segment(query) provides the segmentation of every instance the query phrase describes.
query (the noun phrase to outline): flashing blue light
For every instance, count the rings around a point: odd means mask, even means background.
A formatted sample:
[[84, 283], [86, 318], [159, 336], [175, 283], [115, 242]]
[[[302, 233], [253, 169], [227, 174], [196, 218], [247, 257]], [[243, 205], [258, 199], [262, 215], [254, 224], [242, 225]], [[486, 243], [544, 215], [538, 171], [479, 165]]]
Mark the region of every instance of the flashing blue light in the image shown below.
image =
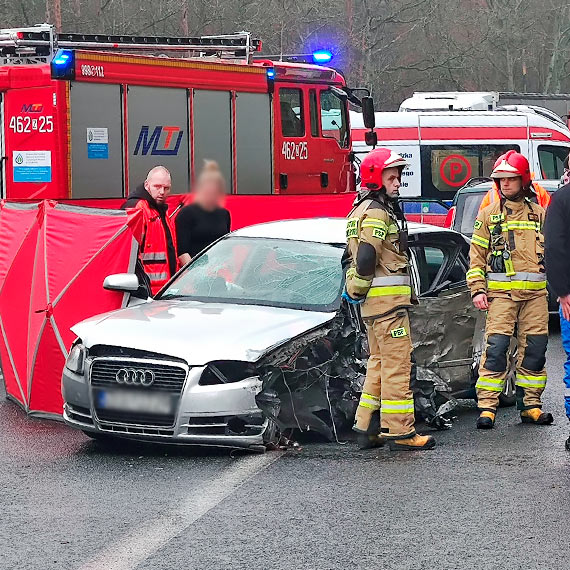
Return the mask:
[[56, 55], [52, 62], [55, 66], [65, 66], [69, 64], [71, 60], [71, 52], [63, 50], [59, 50]]
[[266, 72], [267, 79], [270, 80], [274, 80], [276, 75], [275, 69], [273, 68], [268, 68]]
[[314, 63], [319, 64], [324, 64], [328, 63], [332, 60], [333, 56], [333, 55], [330, 51], [326, 50], [318, 50], [312, 53]]

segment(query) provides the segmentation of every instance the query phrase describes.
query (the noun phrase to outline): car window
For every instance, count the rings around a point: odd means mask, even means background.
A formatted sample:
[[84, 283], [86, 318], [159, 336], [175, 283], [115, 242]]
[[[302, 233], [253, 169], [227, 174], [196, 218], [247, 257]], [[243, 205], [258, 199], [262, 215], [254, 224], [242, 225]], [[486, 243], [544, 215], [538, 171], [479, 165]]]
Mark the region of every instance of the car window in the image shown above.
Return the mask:
[[[412, 252], [416, 262], [416, 267], [420, 284], [419, 291], [422, 295], [446, 281], [448, 281], [449, 286], [465, 282], [466, 264], [465, 253], [452, 245], [420, 244], [411, 245]], [[468, 247], [465, 243], [465, 249], [467, 252]]]
[[282, 133], [284, 137], [303, 137], [305, 133], [302, 92], [301, 89], [289, 88], [281, 88], [279, 91], [279, 97], [281, 117], [281, 123]]
[[461, 233], [470, 237], [472, 236], [475, 221], [482, 201], [485, 194], [485, 192], [479, 193], [465, 193], [463, 197], [459, 199], [463, 202], [461, 207], [458, 203], [458, 208], [457, 227], [453, 228]]
[[447, 199], [452, 199], [454, 193], [472, 178], [477, 177], [489, 176], [496, 160], [500, 155], [511, 149], [520, 151], [520, 147], [516, 145], [474, 145], [422, 145], [420, 154], [421, 158], [422, 184], [422, 195]]
[[539, 145], [538, 150], [539, 160], [541, 171], [541, 177], [544, 179], [560, 179], [564, 172], [564, 161], [568, 155], [570, 149], [568, 147], [549, 145]]
[[182, 298], [203, 301], [261, 305], [323, 311], [332, 311], [338, 308], [343, 279], [341, 260], [344, 249], [325, 244], [290, 240], [235, 237], [220, 240], [194, 261], [170, 285], [160, 298]]

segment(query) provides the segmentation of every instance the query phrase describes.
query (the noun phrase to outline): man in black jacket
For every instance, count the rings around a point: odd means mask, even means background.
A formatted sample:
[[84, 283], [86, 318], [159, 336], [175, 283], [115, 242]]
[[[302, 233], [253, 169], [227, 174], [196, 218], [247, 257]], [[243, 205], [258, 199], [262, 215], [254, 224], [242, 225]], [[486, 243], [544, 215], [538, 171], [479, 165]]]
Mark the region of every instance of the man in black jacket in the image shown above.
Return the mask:
[[[545, 235], [545, 258], [547, 277], [548, 282], [551, 289], [559, 299], [560, 307], [560, 316], [562, 343], [567, 356], [567, 360], [564, 366], [565, 370], [564, 380], [565, 384], [565, 405], [566, 415], [570, 420], [570, 184], [566, 184], [554, 193], [546, 215], [544, 235]], [[570, 436], [566, 442], [566, 449], [570, 451]]]

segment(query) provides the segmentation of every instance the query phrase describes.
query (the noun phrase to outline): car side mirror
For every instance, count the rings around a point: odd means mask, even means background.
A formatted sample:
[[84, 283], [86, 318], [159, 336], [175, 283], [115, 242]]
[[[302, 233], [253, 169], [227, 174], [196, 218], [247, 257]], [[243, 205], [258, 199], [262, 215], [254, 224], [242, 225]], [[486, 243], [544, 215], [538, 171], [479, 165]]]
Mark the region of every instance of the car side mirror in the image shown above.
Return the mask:
[[127, 273], [122, 273], [120, 274], [114, 274], [106, 277], [103, 283], [103, 289], [131, 293], [137, 291], [140, 287], [138, 278], [135, 274]]
[[376, 125], [375, 124], [375, 120], [374, 103], [373, 98], [369, 96], [364, 96], [361, 101], [362, 105], [363, 120], [364, 124], [367, 129], [374, 129]]

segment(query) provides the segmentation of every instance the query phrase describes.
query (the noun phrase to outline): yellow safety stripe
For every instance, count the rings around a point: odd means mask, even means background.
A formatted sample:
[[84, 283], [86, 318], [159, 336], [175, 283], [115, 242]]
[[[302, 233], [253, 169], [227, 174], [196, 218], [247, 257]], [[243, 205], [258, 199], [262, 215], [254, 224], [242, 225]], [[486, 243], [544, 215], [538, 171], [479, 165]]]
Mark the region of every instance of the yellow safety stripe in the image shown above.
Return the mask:
[[414, 413], [414, 399], [408, 400], [381, 400], [381, 412], [384, 414], [395, 414]]
[[488, 248], [489, 246], [489, 240], [479, 236], [475, 235], [473, 235], [471, 241], [477, 245], [482, 246], [480, 247]]
[[380, 405], [370, 404], [362, 400], [359, 402], [359, 406], [370, 409], [375, 410], [376, 410], [380, 409]]
[[385, 287], [371, 287], [366, 297], [376, 297], [396, 295], [411, 295], [411, 286], [387, 286]]
[[351, 284], [352, 284], [357, 287], [363, 288], [367, 288], [371, 286], [372, 280], [370, 279], [365, 279], [360, 277], [356, 275], [355, 275], [351, 277]]
[[389, 229], [387, 224], [382, 220], [374, 218], [365, 218], [362, 222], [361, 226], [362, 228], [369, 227], [374, 227], [382, 229], [384, 229], [387, 233]]
[[367, 218], [362, 221], [361, 228], [363, 229], [368, 228], [372, 228], [372, 237], [376, 238], [380, 240], [384, 240], [388, 233], [388, 227], [386, 223], [380, 220], [373, 218]]
[[515, 384], [520, 387], [537, 388], [545, 388], [547, 380], [547, 375], [537, 376], [521, 375], [517, 374]]
[[534, 290], [534, 291], [546, 289], [547, 286], [546, 281], [537, 282], [527, 281], [510, 281], [508, 282], [494, 281], [488, 280], [488, 289], [491, 290]]
[[[501, 224], [503, 233], [510, 230], [525, 230], [540, 231], [541, 227], [539, 222], [523, 221], [508, 221], [505, 223]], [[489, 225], [489, 231], [493, 231], [497, 225]]]
[[469, 270], [468, 270], [466, 274], [466, 277], [469, 281], [469, 279], [477, 277], [481, 277], [484, 279], [486, 275], [484, 271], [482, 269], [478, 268], [474, 268]]
[[476, 388], [486, 390], [486, 391], [501, 392], [503, 391], [505, 379], [496, 379], [484, 377], [479, 377], [479, 378], [476, 384]]
[[399, 233], [399, 229], [397, 225], [393, 224], [391, 224], [388, 229], [390, 234], [397, 234]]
[[363, 392], [359, 401], [359, 405], [366, 408], [374, 410], [380, 410], [380, 398], [374, 395]]

